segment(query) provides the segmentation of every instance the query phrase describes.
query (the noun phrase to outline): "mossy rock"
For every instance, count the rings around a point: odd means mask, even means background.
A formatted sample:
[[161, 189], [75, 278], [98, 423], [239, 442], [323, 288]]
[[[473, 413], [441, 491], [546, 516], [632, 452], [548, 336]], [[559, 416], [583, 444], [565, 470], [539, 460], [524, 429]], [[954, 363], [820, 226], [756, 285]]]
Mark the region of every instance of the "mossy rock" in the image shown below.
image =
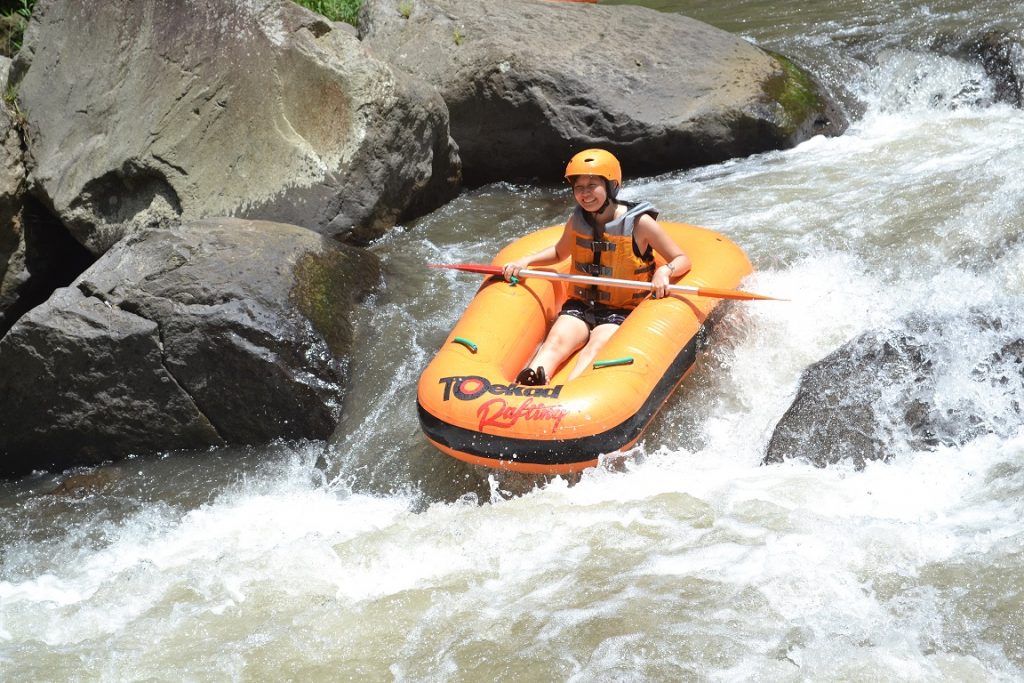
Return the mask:
[[788, 57], [774, 52], [770, 52], [781, 67], [781, 74], [769, 80], [765, 85], [765, 93], [767, 97], [779, 104], [783, 113], [779, 122], [784, 135], [795, 143], [819, 133], [824, 133], [838, 125], [845, 129], [846, 123], [845, 118], [822, 93], [820, 85], [803, 69]]
[[364, 291], [366, 283], [376, 282], [380, 275], [380, 269], [377, 261], [366, 257], [367, 252], [339, 245], [339, 249], [320, 252], [309, 252], [300, 257], [294, 269], [295, 283], [290, 293], [291, 300], [325, 340], [332, 354], [339, 358], [348, 356], [352, 345], [352, 326], [347, 313], [355, 298]]

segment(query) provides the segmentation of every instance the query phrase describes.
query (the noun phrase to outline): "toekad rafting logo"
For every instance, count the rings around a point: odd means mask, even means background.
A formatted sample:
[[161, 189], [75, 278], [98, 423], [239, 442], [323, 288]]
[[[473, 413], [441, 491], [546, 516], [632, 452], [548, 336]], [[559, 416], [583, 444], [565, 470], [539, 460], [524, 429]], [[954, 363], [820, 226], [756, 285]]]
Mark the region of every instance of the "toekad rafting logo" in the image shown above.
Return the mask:
[[515, 404], [503, 398], [496, 398], [485, 401], [477, 410], [477, 415], [480, 419], [479, 427], [481, 431], [487, 426], [503, 429], [513, 428], [520, 420], [543, 420], [552, 422], [552, 432], [557, 431], [562, 419], [571, 411], [559, 404], [551, 405], [534, 400], [537, 398], [557, 399], [564, 385], [557, 385], [553, 387], [527, 387], [517, 384], [495, 384], [480, 376], [454, 376], [441, 378], [439, 383], [444, 385], [443, 401], [448, 401], [452, 396], [463, 401], [472, 401], [488, 393], [498, 396], [526, 397], [525, 401]]
[[474, 400], [486, 393], [498, 395], [532, 397], [558, 398], [564, 385], [557, 385], [553, 387], [529, 387], [515, 383], [507, 385], [501, 384], [494, 384], [485, 378], [478, 376], [455, 376], [441, 378], [438, 382], [444, 385], [444, 393], [443, 400], [448, 401], [453, 393], [460, 400]]

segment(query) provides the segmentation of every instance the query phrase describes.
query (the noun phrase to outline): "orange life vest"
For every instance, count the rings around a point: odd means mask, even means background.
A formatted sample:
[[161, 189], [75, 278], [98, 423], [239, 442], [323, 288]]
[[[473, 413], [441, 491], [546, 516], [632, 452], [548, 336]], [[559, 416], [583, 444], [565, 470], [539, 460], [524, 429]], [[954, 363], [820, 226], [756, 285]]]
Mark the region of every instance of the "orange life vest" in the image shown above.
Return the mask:
[[[645, 254], [638, 255], [632, 232], [638, 218], [646, 213], [656, 218], [659, 212], [648, 202], [635, 203], [621, 202], [627, 207], [626, 213], [608, 223], [599, 238], [595, 239], [593, 226], [586, 220], [582, 209], [578, 206], [568, 221], [568, 226], [573, 233], [574, 241], [571, 254], [572, 262], [571, 272], [579, 274], [649, 282], [653, 279], [654, 267], [653, 249], [649, 246]], [[570, 291], [570, 297], [617, 308], [633, 308], [648, 295], [648, 291], [596, 286], [576, 287]]]

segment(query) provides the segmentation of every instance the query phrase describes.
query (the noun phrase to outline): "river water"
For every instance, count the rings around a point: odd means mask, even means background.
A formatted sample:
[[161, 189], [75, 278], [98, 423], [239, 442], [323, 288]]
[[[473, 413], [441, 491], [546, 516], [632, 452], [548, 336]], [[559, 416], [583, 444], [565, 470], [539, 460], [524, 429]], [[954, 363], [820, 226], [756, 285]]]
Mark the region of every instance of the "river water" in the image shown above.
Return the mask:
[[[1020, 337], [1024, 326], [1024, 111], [997, 102], [981, 67], [933, 49], [1001, 27], [1015, 39], [1018, 73], [1024, 72], [1022, 11], [1016, 2], [874, 0], [809, 2], [651, 0], [647, 5], [691, 15], [798, 59], [841, 94], [854, 119], [845, 136], [810, 141], [794, 149], [651, 179], [627, 179], [626, 196], [650, 198], [667, 218], [722, 230], [746, 249], [758, 270], [744, 286], [792, 300], [736, 304], [714, 334], [697, 370], [669, 402], [627, 464], [591, 470], [576, 482], [493, 479], [436, 452], [421, 437], [415, 415], [415, 380], [475, 290], [474, 278], [425, 270], [424, 263], [488, 260], [500, 245], [534, 228], [563, 220], [571, 198], [561, 187], [488, 186], [465, 195], [373, 246], [385, 263], [384, 284], [358, 322], [361, 343], [343, 424], [330, 443], [303, 443], [126, 461], [53, 489], [64, 478], [44, 474], [0, 486], [0, 680], [799, 681], [1006, 681], [1024, 678], [1024, 429], [1013, 423], [1020, 387], [971, 381], [977, 359]], [[896, 327], [909, 313], [944, 316], [969, 307], [998, 323], [979, 327], [954, 316], [924, 341], [941, 374], [933, 399], [940, 406], [969, 400], [976, 414], [998, 428], [961, 444], [921, 452], [896, 438], [889, 462], [819, 469], [799, 460], [760, 466], [772, 430], [794, 397], [802, 370], [863, 331]], [[902, 403], [889, 392], [876, 410], [896, 414]]]

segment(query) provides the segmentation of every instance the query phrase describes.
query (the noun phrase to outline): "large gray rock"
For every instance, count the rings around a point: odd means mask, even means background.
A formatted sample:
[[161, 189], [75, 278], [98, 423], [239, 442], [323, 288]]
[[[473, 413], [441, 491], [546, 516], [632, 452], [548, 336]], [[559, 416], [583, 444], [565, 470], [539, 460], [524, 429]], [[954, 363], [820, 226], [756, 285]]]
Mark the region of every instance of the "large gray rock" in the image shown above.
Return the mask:
[[[27, 278], [25, 263], [25, 245], [21, 219], [22, 199], [25, 183], [25, 168], [22, 160], [21, 139], [15, 120], [16, 112], [12, 111], [5, 101], [0, 103], [0, 337], [4, 330], [5, 313], [15, 305], [19, 292]], [[6, 91], [7, 78], [10, 65], [9, 59], [0, 56], [0, 90]]]
[[141, 231], [119, 242], [69, 287], [57, 290], [47, 302], [24, 315], [0, 342], [0, 472], [19, 473], [38, 468], [58, 468], [141, 454], [226, 444], [262, 443], [277, 438], [328, 438], [340, 415], [351, 335], [348, 313], [355, 299], [380, 277], [375, 256], [363, 250], [343, 245], [304, 228], [276, 223], [227, 218], [194, 221], [174, 229]]
[[[986, 433], [1008, 434], [1018, 428], [1024, 415], [1024, 340], [1019, 337], [1019, 327], [992, 315], [975, 312], [954, 316], [911, 316], [890, 330], [873, 330], [858, 336], [804, 371], [796, 397], [775, 428], [763, 463], [776, 463], [791, 458], [803, 458], [820, 467], [847, 461], [860, 470], [869, 460], [887, 460], [903, 450], [931, 450], [941, 446], [957, 446]], [[963, 349], [953, 340], [970, 337], [975, 348]]]
[[39, 0], [12, 74], [20, 108], [27, 120], [26, 142], [33, 190], [92, 253], [99, 255], [131, 230], [212, 215], [231, 215], [294, 223], [359, 243], [375, 238], [405, 214], [437, 207], [457, 192], [459, 173], [457, 154], [447, 131], [447, 112], [440, 97], [366, 53], [355, 35], [286, 0], [206, 0], [202, 2]]
[[[56, 287], [66, 285], [94, 260], [81, 246], [71, 238], [63, 227], [38, 201], [26, 193], [27, 180], [23, 157], [20, 111], [5, 100], [0, 105], [0, 338], [21, 315], [45, 300]], [[10, 60], [0, 57], [0, 89], [6, 92]]]
[[792, 145], [816, 133], [839, 133], [846, 121], [806, 74], [782, 57], [772, 55], [737, 37], [687, 17], [633, 6], [562, 3], [543, 0], [404, 0], [365, 0], [360, 17], [360, 35], [373, 52], [437, 87], [450, 109], [452, 135], [459, 146], [466, 182], [475, 184], [502, 179], [554, 178], [573, 152], [588, 146], [605, 146], [618, 154], [629, 174], [650, 174], [690, 167]]

